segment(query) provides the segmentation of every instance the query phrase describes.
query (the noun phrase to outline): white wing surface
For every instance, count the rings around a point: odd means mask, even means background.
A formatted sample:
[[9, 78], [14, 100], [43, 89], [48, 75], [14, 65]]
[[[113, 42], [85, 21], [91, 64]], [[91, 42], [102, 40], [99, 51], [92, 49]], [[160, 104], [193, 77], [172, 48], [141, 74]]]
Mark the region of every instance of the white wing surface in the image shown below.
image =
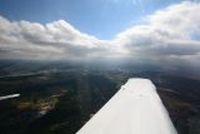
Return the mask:
[[171, 121], [167, 111], [164, 106], [156, 91], [154, 84], [150, 80], [146, 79], [137, 78], [133, 78], [128, 80], [126, 84], [122, 86], [120, 90], [96, 113], [76, 134], [177, 134], [177, 133]]

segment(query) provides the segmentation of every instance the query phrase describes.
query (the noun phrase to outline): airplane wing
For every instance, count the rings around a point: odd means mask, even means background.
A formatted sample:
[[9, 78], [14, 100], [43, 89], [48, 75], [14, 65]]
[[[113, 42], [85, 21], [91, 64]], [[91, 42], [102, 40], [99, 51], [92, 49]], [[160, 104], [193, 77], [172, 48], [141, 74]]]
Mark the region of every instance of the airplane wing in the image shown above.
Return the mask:
[[0, 101], [8, 99], [15, 98], [20, 96], [20, 94], [12, 94], [10, 95], [0, 96]]
[[120, 90], [96, 113], [76, 134], [177, 134], [175, 127], [174, 127], [167, 111], [157, 93], [156, 88], [150, 80], [146, 79], [137, 78], [133, 78], [128, 80], [126, 84], [122, 86]]

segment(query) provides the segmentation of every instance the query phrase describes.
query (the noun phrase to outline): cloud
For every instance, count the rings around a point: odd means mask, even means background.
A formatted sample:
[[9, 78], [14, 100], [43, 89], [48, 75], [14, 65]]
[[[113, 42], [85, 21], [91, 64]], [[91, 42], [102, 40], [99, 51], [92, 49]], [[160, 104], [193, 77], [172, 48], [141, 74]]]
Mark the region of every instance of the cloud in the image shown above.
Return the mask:
[[99, 40], [96, 37], [88, 35], [77, 30], [72, 26], [68, 23], [63, 20], [61, 20], [44, 25], [37, 23], [33, 23], [26, 21], [12, 22], [6, 19], [7, 18], [0, 17], [0, 42], [1, 58], [8, 58], [42, 59], [51, 58], [55, 59], [64, 58], [62, 59], [84, 58], [90, 55], [95, 55], [95, 53], [103, 53], [108, 50], [105, 41]]
[[35, 23], [26, 21], [10, 21], [4, 17], [0, 17], [0, 58], [3, 59], [68, 59], [66, 60], [76, 59], [83, 60], [93, 58], [115, 58], [128, 57], [134, 60], [135, 59], [140, 60], [144, 59], [156, 62], [164, 61], [168, 61], [176, 63], [176, 61], [193, 61], [194, 64], [200, 64], [198, 60], [200, 56], [200, 33], [200, 14], [197, 13], [200, 11], [200, 4], [197, 2], [183, 2], [178, 4], [170, 6], [164, 9], [157, 11], [151, 15], [144, 17], [144, 19], [140, 25], [136, 25], [118, 34], [111, 40], [101, 40], [91, 35], [81, 32], [65, 21], [61, 20], [49, 23], [44, 25], [39, 23]]
[[126, 30], [126, 31], [120, 33], [115, 37], [114, 42], [120, 44], [126, 48], [130, 49], [129, 54], [132, 55], [138, 55], [142, 57], [153, 58], [161, 58], [178, 57], [183, 58], [187, 56], [191, 56], [195, 57], [196, 56], [198, 57], [200, 53], [200, 43], [199, 39], [194, 39], [194, 37], [198, 37], [200, 34], [200, 14], [196, 13], [200, 11], [200, 4], [192, 2], [183, 2], [183, 3], [171, 6], [165, 9], [158, 11], [151, 15], [146, 17], [144, 23], [141, 25], [135, 26]]

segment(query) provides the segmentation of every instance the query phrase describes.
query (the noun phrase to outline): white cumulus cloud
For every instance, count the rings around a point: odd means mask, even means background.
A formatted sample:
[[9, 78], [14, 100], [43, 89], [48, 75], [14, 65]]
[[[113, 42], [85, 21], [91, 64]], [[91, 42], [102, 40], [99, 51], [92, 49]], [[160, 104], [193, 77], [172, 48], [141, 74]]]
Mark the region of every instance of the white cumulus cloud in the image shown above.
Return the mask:
[[81, 60], [89, 58], [110, 58], [127, 57], [138, 60], [143, 59], [158, 61], [164, 61], [162, 60], [173, 61], [184, 60], [189, 62], [188, 60], [192, 61], [196, 64], [200, 64], [198, 60], [200, 56], [200, 4], [197, 2], [183, 2], [178, 4], [170, 6], [145, 17], [141, 24], [131, 27], [126, 30], [119, 33], [111, 40], [101, 40], [91, 35], [81, 32], [64, 20], [60, 20], [46, 24], [35, 23], [26, 21], [10, 21], [4, 17], [0, 17], [0, 58], [3, 59], [69, 59], [79, 59]]

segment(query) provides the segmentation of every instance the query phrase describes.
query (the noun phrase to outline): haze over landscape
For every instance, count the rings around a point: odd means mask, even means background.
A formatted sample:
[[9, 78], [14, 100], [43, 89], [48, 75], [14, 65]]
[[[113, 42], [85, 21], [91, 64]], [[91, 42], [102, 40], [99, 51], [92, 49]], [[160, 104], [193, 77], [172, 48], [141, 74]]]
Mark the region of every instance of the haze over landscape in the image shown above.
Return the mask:
[[46, 134], [55, 134], [59, 133], [73, 134], [79, 130], [120, 88], [129, 78], [136, 77], [148, 78], [155, 84], [158, 93], [166, 108], [173, 123], [179, 134], [200, 134], [200, 43], [200, 0], [194, 0], [93, 0], [61, 0], [57, 1], [51, 0], [0, 0], [0, 110], [0, 133], [7, 134]]

